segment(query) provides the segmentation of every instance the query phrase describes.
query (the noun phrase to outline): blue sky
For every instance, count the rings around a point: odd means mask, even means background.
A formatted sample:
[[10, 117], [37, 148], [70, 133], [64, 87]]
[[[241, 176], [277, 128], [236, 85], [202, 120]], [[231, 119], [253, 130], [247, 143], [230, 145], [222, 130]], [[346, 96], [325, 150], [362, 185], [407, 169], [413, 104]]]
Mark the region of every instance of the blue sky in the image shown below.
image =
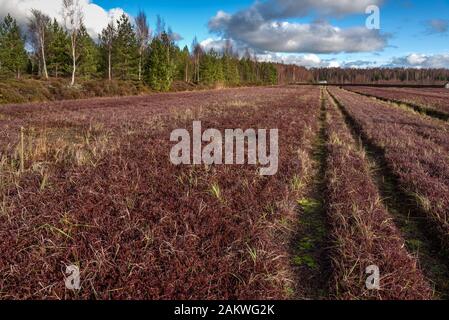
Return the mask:
[[134, 0], [130, 1], [116, 0], [94, 0], [93, 2], [98, 4], [107, 9], [119, 7], [123, 8], [129, 14], [134, 15], [140, 10], [144, 10], [152, 21], [153, 28], [156, 19], [156, 15], [160, 14], [173, 29], [173, 30], [181, 35], [185, 40], [180, 42], [180, 45], [190, 45], [195, 35], [201, 40], [211, 37], [208, 31], [207, 25], [209, 20], [220, 10], [224, 10], [232, 12], [242, 9], [251, 5], [254, 1], [242, 0], [197, 0], [193, 1], [171, 0], [158, 1], [152, 0]]
[[[434, 0], [430, 1], [416, 0], [263, 0], [216, 0], [167, 0], [163, 1], [145, 0], [80, 0], [85, 7], [86, 27], [94, 38], [111, 20], [124, 12], [134, 17], [139, 10], [145, 10], [153, 27], [156, 20], [156, 15], [160, 14], [174, 31], [183, 37], [179, 46], [190, 45], [196, 35], [206, 49], [214, 48], [219, 49], [227, 38], [231, 40], [236, 50], [242, 52], [248, 48], [258, 54], [259, 59], [294, 63], [308, 67], [329, 66], [356, 66], [363, 67], [372, 66], [441, 67], [449, 68], [449, 0]], [[30, 8], [36, 8], [58, 19], [62, 0], [0, 0], [0, 18], [7, 13], [11, 13], [25, 26]], [[376, 4], [380, 8], [381, 30], [368, 30], [365, 26], [366, 15], [365, 10], [369, 4]]]
[[[371, 61], [379, 65], [388, 65], [394, 60], [403, 59], [413, 54], [420, 56], [449, 55], [449, 33], [430, 30], [430, 21], [449, 19], [449, 1], [443, 0], [424, 1], [420, 0], [388, 0], [380, 5], [381, 23], [381, 33], [388, 34], [387, 44], [382, 49], [365, 52], [321, 54], [314, 52], [295, 52], [287, 54], [279, 52], [279, 56], [318, 56], [321, 61], [335, 61], [340, 64], [355, 61]], [[218, 39], [219, 35], [209, 32], [208, 25], [209, 20], [216, 15], [219, 10], [232, 14], [250, 7], [255, 3], [251, 0], [212, 0], [183, 1], [178, 0], [162, 1], [151, 1], [93, 0], [98, 4], [107, 9], [120, 7], [132, 15], [141, 9], [146, 11], [154, 23], [156, 14], [160, 14], [172, 28], [184, 38], [180, 45], [189, 45], [195, 35], [202, 41], [209, 38]], [[324, 18], [333, 26], [343, 28], [364, 27], [367, 15], [363, 13], [356, 13], [343, 16], [330, 16]], [[276, 19], [276, 21], [287, 21], [293, 23], [310, 23], [319, 17], [312, 13], [305, 16]]]

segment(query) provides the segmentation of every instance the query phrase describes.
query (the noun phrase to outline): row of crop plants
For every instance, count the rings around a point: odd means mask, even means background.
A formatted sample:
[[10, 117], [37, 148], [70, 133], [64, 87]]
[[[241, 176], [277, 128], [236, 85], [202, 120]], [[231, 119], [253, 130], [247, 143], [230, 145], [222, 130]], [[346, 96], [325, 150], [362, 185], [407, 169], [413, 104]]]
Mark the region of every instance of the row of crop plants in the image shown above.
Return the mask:
[[404, 103], [409, 105], [419, 111], [447, 120], [449, 117], [449, 90], [445, 89], [421, 89], [399, 88], [386, 88], [364, 87], [348, 87], [347, 89], [354, 92], [388, 101], [394, 102], [400, 104]]
[[401, 186], [416, 202], [425, 213], [427, 218], [437, 233], [444, 248], [449, 246], [449, 158], [447, 154], [448, 147], [447, 134], [448, 128], [444, 123], [421, 116], [381, 102], [336, 88], [331, 88], [331, 93], [341, 104], [365, 138], [366, 138], [383, 153], [389, 168], [397, 178]]
[[[375, 183], [372, 177], [366, 155], [353, 138], [346, 124], [342, 115], [333, 103], [329, 99], [327, 124], [328, 138], [327, 147], [326, 200], [331, 234], [332, 246], [331, 255], [332, 261], [331, 294], [338, 299], [430, 299], [432, 295], [432, 290], [419, 269], [416, 258], [410, 255], [405, 248], [405, 243], [384, 206]], [[381, 290], [369, 290], [365, 283], [367, 277], [366, 268], [373, 265], [379, 268], [381, 279]]]

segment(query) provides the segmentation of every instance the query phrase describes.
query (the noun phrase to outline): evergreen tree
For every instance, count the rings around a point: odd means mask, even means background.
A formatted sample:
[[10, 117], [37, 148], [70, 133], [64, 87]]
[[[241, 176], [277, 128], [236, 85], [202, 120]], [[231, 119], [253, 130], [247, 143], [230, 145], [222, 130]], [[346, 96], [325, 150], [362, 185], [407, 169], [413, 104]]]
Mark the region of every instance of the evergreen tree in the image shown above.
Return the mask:
[[70, 67], [71, 59], [69, 53], [70, 44], [68, 36], [64, 29], [59, 24], [55, 19], [49, 29], [49, 41], [47, 58], [48, 62], [48, 68], [50, 73], [52, 73], [57, 78], [61, 75], [65, 75], [70, 71]]
[[14, 19], [8, 14], [0, 24], [0, 72], [15, 74], [16, 78], [20, 78], [22, 71], [27, 67], [28, 57], [25, 48], [25, 41], [16, 20]]
[[266, 63], [266, 62], [260, 64], [260, 68], [261, 78], [262, 83], [268, 85], [273, 85], [277, 84], [277, 80], [278, 76], [277, 74], [277, 70], [273, 63]]
[[240, 83], [240, 76], [238, 66], [239, 62], [238, 59], [232, 57], [225, 53], [222, 59], [223, 72], [224, 76], [225, 82], [227, 85], [232, 86], [239, 85]]
[[200, 64], [201, 82], [207, 85], [213, 85], [224, 82], [224, 78], [222, 60], [216, 52], [213, 49], [201, 57]]
[[96, 44], [90, 36], [84, 26], [82, 26], [79, 33], [78, 38], [80, 56], [79, 59], [79, 73], [86, 78], [90, 78], [95, 76], [98, 72], [99, 58], [99, 52], [98, 48]]
[[247, 84], [256, 84], [258, 80], [258, 78], [257, 63], [253, 62], [251, 56], [247, 53], [240, 61], [240, 74], [242, 82], [246, 83]]
[[139, 51], [139, 46], [135, 32], [129, 18], [126, 14], [123, 14], [117, 22], [117, 34], [115, 50], [116, 50], [116, 58], [115, 69], [122, 79], [137, 78], [138, 72], [138, 65], [139, 59], [138, 55]]
[[145, 68], [145, 82], [150, 85], [153, 90], [160, 91], [168, 91], [170, 88], [173, 80], [176, 67], [171, 57], [170, 48], [171, 47], [169, 37], [163, 32], [159, 37], [154, 38], [151, 44]]

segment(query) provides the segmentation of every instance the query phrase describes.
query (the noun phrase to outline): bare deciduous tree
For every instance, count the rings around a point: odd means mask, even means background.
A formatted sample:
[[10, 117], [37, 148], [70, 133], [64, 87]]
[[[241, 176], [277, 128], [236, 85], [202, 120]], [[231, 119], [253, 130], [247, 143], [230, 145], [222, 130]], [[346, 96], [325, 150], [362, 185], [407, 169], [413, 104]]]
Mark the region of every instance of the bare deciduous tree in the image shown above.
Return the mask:
[[159, 37], [164, 33], [166, 32], [166, 24], [164, 19], [159, 15], [157, 15], [156, 22], [156, 36]]
[[79, 57], [79, 53], [77, 51], [78, 39], [79, 33], [83, 23], [83, 14], [81, 6], [79, 0], [63, 0], [63, 6], [62, 13], [65, 27], [70, 36], [71, 42], [72, 71], [72, 78], [71, 85], [74, 86], [75, 82], [77, 63]]
[[46, 53], [45, 51], [48, 32], [48, 28], [51, 21], [50, 17], [38, 10], [32, 8], [31, 13], [31, 17], [28, 24], [29, 30], [32, 37], [32, 43], [34, 44], [36, 53], [40, 56], [40, 59], [42, 63], [42, 72], [44, 77], [48, 80], [48, 74], [46, 60]]
[[139, 81], [141, 81], [142, 77], [142, 73], [143, 57], [144, 53], [148, 46], [149, 42], [151, 38], [151, 31], [149, 27], [146, 14], [142, 11], [140, 11], [135, 19], [136, 27], [136, 33], [139, 46], [139, 69], [138, 73]]

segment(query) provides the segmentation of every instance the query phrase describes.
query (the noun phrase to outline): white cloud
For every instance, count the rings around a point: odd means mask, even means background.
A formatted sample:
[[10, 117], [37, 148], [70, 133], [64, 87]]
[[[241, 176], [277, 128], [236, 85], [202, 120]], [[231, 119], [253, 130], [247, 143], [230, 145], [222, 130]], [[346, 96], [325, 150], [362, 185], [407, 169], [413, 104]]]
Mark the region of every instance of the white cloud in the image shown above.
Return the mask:
[[[9, 13], [18, 20], [19, 24], [23, 26], [27, 24], [31, 9], [37, 9], [54, 18], [61, 22], [62, 0], [0, 0], [0, 18], [2, 18]], [[117, 20], [124, 12], [124, 10], [120, 8], [114, 8], [108, 11], [101, 7], [95, 4], [90, 0], [80, 0], [84, 13], [84, 22], [89, 33], [95, 39], [102, 30], [112, 19]]]
[[231, 39], [230, 40], [222, 39], [215, 39], [209, 38], [199, 43], [205, 51], [214, 50], [222, 53], [227, 41], [230, 41], [234, 52], [241, 56], [243, 56], [248, 49], [252, 55], [256, 54], [258, 61], [292, 64], [308, 68], [329, 67], [339, 67], [340, 63], [335, 60], [323, 60], [318, 55], [314, 54], [296, 55], [298, 54], [283, 54], [267, 51], [263, 52], [261, 51], [257, 52], [247, 47], [243, 46], [237, 42]]
[[303, 17], [312, 14], [321, 17], [340, 17], [353, 14], [361, 14], [365, 13], [366, 8], [372, 5], [381, 6], [385, 0], [296, 0], [269, 0], [265, 1], [257, 1], [251, 6], [232, 15], [222, 11], [219, 11], [213, 20], [220, 21], [232, 19], [237, 21], [265, 21], [297, 17]]
[[370, 30], [365, 27], [339, 28], [331, 25], [323, 20], [319, 20], [312, 23], [296, 23], [281, 21], [284, 19], [309, 15], [328, 16], [342, 16], [357, 13], [364, 13], [368, 5], [375, 4], [381, 5], [382, 0], [361, 0], [357, 1], [349, 0], [306, 0], [302, 1], [292, 0], [272, 0], [263, 2], [258, 2], [246, 9], [233, 14], [220, 11], [208, 22], [209, 30], [225, 38], [231, 38], [253, 48], [257, 51], [287, 52], [294, 53], [345, 53], [379, 51], [387, 46], [388, 35], [381, 34], [378, 30]]
[[[213, 50], [217, 52], [222, 52], [223, 49], [225, 45], [225, 41], [227, 40], [221, 39], [215, 39], [209, 38], [204, 40], [203, 40], [200, 44], [203, 49], [203, 50], [208, 51]], [[235, 44], [232, 40], [233, 46], [235, 46]]]
[[396, 67], [419, 68], [449, 68], [449, 53], [437, 54], [429, 55], [413, 53], [406, 56], [393, 58], [391, 62], [386, 66], [391, 67]]
[[273, 22], [263, 24], [256, 30], [234, 35], [236, 39], [244, 42], [257, 49], [280, 52], [315, 53], [366, 52], [380, 50], [386, 46], [386, 38], [381, 36], [377, 30], [372, 30], [362, 27], [358, 27], [343, 29], [336, 27], [324, 22], [319, 22], [311, 24], [287, 23], [289, 22], [277, 23]]
[[308, 68], [314, 68], [339, 66], [338, 62], [334, 60], [324, 60], [315, 54], [297, 55], [291, 54], [266, 53], [268, 54], [262, 54], [258, 55], [258, 60], [263, 61], [276, 62], [301, 66]]
[[412, 54], [407, 57], [406, 58], [407, 63], [410, 65], [420, 65], [424, 63], [426, 61], [427, 57], [423, 55], [417, 54]]

